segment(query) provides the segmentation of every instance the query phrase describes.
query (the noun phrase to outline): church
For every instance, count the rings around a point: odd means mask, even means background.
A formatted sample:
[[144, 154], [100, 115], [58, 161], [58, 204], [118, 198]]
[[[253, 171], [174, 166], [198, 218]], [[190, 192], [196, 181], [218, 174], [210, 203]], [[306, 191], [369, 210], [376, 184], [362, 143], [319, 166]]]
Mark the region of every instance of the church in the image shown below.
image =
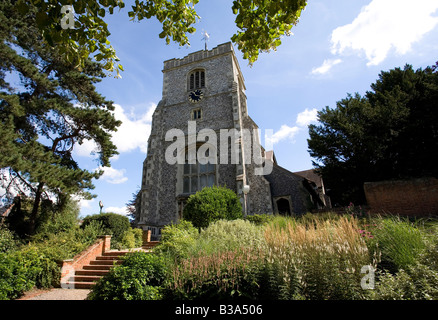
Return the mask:
[[137, 205], [138, 219], [137, 224], [144, 230], [151, 230], [152, 238], [159, 239], [161, 228], [166, 225], [177, 222], [183, 218], [183, 210], [188, 197], [205, 187], [216, 185], [225, 186], [235, 192], [240, 197], [244, 215], [263, 214], [301, 215], [313, 209], [325, 207], [324, 199], [320, 195], [316, 184], [304, 176], [293, 173], [279, 166], [272, 150], [265, 151], [260, 143], [257, 124], [252, 120], [248, 113], [245, 83], [231, 41], [209, 50], [203, 50], [192, 53], [183, 58], [164, 61], [162, 98], [153, 114], [151, 132], [148, 142], [146, 159], [143, 164], [142, 184]]

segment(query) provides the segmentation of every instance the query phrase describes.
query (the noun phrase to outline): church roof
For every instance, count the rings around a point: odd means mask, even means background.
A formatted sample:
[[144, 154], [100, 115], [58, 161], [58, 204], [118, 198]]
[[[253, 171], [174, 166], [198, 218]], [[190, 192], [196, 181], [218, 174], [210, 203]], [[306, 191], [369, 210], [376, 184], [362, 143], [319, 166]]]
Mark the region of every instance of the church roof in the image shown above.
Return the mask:
[[322, 182], [322, 178], [314, 169], [310, 169], [308, 170], [301, 171], [297, 172], [293, 172], [296, 174], [310, 181], [315, 183], [318, 188], [321, 188], [323, 183]]

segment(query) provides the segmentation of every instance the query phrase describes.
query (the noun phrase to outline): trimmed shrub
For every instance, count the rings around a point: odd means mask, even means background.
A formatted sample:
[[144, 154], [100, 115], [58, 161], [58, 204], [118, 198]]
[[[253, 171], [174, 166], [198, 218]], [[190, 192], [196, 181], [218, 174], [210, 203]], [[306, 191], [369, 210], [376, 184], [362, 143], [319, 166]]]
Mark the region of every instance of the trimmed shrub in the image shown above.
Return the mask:
[[113, 213], [103, 213], [101, 214], [88, 216], [84, 218], [82, 225], [82, 229], [83, 228], [89, 225], [92, 221], [96, 221], [102, 225], [103, 233], [112, 235], [111, 247], [116, 248], [120, 248], [123, 237], [126, 231], [127, 231], [131, 228], [130, 225], [129, 219], [128, 217]]
[[156, 300], [161, 299], [162, 295], [161, 290], [161, 286], [166, 278], [167, 266], [164, 257], [160, 255], [143, 252], [134, 252], [126, 255], [122, 264], [111, 269], [109, 273], [100, 279], [93, 288], [88, 297], [91, 300]]
[[196, 228], [205, 228], [212, 222], [223, 219], [228, 220], [240, 219], [243, 218], [241, 205], [238, 197], [235, 192], [225, 187], [213, 186], [215, 187], [206, 187], [199, 191], [195, 194], [190, 196], [184, 209], [183, 215], [185, 220], [191, 221]]

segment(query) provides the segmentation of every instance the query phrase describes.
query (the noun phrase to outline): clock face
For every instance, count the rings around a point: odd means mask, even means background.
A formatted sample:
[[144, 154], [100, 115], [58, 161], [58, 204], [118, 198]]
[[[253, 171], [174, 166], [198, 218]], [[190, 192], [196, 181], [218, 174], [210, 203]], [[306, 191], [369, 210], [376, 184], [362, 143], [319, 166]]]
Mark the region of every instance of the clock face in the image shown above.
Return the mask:
[[198, 89], [199, 90], [195, 90], [189, 93], [189, 101], [193, 103], [199, 102], [203, 97], [203, 93], [202, 91]]

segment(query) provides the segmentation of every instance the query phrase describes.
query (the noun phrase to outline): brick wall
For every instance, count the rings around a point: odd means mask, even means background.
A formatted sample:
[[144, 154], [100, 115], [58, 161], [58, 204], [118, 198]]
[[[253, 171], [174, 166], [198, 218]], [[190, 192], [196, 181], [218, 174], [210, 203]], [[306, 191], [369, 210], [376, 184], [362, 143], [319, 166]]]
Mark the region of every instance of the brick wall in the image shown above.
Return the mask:
[[421, 216], [438, 215], [438, 179], [434, 178], [423, 178], [419, 179], [394, 181], [368, 182], [364, 183], [364, 190], [368, 204], [372, 213], [387, 213], [414, 216]]
[[83, 251], [77, 255], [72, 259], [64, 260], [61, 269], [61, 286], [63, 287], [69, 284], [70, 278], [74, 276], [74, 271], [81, 269], [84, 265], [88, 265], [90, 261], [94, 260], [98, 256], [103, 255], [105, 252], [110, 250], [111, 242], [111, 235], [104, 235], [93, 244]]

